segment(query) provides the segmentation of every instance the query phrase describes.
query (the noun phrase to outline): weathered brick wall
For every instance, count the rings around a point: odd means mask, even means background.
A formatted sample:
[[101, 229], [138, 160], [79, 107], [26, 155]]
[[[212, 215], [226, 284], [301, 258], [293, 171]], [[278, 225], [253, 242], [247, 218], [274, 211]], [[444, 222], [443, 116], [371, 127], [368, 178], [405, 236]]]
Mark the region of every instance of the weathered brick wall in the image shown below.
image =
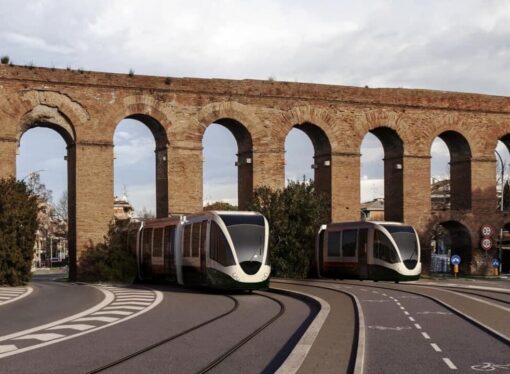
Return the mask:
[[[510, 134], [510, 98], [473, 94], [403, 89], [378, 89], [268, 81], [172, 78], [85, 72], [0, 65], [0, 177], [15, 174], [16, 143], [29, 127], [42, 124], [58, 130], [70, 147], [69, 180], [71, 224], [70, 238], [78, 256], [87, 243], [101, 240], [112, 215], [113, 199], [113, 135], [119, 122], [128, 117], [143, 121], [155, 136], [158, 149], [156, 166], [157, 172], [158, 214], [198, 211], [202, 206], [202, 137], [208, 125], [218, 121], [231, 130], [238, 141], [240, 158], [251, 156], [252, 164], [239, 163], [239, 199], [245, 203], [252, 188], [263, 185], [279, 188], [284, 186], [284, 142], [289, 131], [297, 124], [310, 135], [316, 149], [317, 181], [321, 190], [331, 193], [333, 220], [359, 219], [360, 146], [364, 136], [371, 130], [382, 140], [387, 159], [386, 184], [394, 193], [387, 199], [386, 216], [401, 219], [418, 227], [425, 244], [431, 227], [440, 222], [455, 220], [466, 226], [471, 234], [474, 254], [478, 249], [478, 229], [481, 223], [490, 223], [498, 227], [510, 220], [507, 213], [496, 212], [494, 150], [498, 139]], [[434, 139], [454, 131], [468, 143], [470, 154], [462, 160], [466, 166], [451, 175], [461, 181], [471, 178], [471, 187], [459, 183], [458, 209], [449, 212], [431, 213], [430, 196], [430, 148]]]

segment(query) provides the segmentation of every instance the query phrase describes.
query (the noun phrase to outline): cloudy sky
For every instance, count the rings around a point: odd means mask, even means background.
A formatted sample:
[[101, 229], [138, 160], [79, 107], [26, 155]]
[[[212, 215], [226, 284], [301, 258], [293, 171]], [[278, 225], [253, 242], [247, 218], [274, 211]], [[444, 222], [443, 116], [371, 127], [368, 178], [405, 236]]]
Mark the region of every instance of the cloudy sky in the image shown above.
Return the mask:
[[[59, 0], [0, 0], [0, 55], [8, 55], [14, 63], [61, 68], [71, 67], [89, 70], [126, 73], [131, 69], [137, 74], [183, 77], [268, 79], [361, 86], [423, 88], [510, 96], [510, 0], [397, 1], [367, 0], [363, 1], [245, 0], [186, 1], [158, 0]], [[115, 193], [120, 196], [125, 188], [136, 209], [154, 209], [154, 143], [147, 128], [135, 121], [122, 121], [115, 134]], [[49, 130], [32, 129], [23, 136], [18, 163], [18, 177], [22, 178], [32, 171], [41, 170], [41, 177], [57, 199], [66, 187], [65, 145], [58, 135]], [[204, 199], [236, 202], [235, 140], [222, 126], [211, 126], [204, 137]], [[362, 145], [362, 200], [382, 196], [382, 150], [376, 138], [369, 134]], [[312, 147], [306, 135], [294, 129], [286, 141], [287, 159], [286, 174], [288, 178], [311, 177]], [[433, 144], [433, 177], [447, 177], [448, 150], [440, 141]]]

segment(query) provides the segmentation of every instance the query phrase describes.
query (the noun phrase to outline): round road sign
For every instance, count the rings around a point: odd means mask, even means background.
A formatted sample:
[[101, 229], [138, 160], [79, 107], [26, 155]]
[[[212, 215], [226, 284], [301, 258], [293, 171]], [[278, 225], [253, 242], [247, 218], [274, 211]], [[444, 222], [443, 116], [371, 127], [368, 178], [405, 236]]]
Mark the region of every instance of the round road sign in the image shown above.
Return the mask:
[[491, 264], [493, 268], [499, 268], [500, 264], [500, 260], [496, 258], [494, 258], [493, 260], [492, 258]]
[[450, 260], [452, 265], [459, 265], [461, 261], [461, 257], [458, 255], [453, 255], [452, 257], [451, 255], [451, 260]]
[[481, 245], [482, 249], [486, 250], [486, 251], [491, 249], [493, 245], [493, 240], [490, 238], [486, 238], [488, 237], [481, 239]]
[[481, 235], [484, 237], [490, 237], [494, 235], [495, 234], [495, 230], [493, 226], [486, 224], [485, 224], [481, 226]]

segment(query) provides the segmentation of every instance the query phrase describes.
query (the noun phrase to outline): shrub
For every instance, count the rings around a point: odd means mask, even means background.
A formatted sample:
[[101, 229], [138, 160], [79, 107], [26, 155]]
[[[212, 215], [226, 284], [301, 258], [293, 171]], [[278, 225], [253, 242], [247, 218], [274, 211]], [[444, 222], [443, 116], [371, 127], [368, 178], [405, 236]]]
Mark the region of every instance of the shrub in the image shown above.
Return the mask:
[[270, 228], [269, 248], [273, 275], [284, 277], [303, 278], [310, 275], [310, 265], [313, 261], [314, 255], [315, 236], [320, 225], [329, 221], [329, 204], [326, 198], [315, 191], [313, 181], [306, 181], [300, 182], [289, 181], [288, 186], [283, 190], [273, 190], [267, 187], [257, 188], [254, 192], [254, 196], [250, 205], [250, 209], [263, 213], [268, 220]]
[[3, 64], [8, 64], [10, 60], [9, 56], [5, 55], [6, 56], [2, 56], [0, 59], [0, 62]]
[[31, 277], [31, 266], [35, 239], [35, 235], [37, 228], [37, 216], [38, 208], [36, 195], [32, 193], [23, 181], [17, 181], [13, 178], [0, 179], [0, 284], [7, 284], [13, 286], [21, 285], [29, 281]]
[[104, 242], [93, 245], [91, 244], [82, 255], [79, 261], [79, 268], [78, 272], [80, 280], [87, 281], [96, 282], [100, 281], [105, 282], [133, 282], [136, 276], [136, 260], [135, 255], [128, 250], [127, 242], [128, 238], [126, 229], [129, 222], [118, 222], [120, 223], [110, 225], [108, 233], [104, 238]]

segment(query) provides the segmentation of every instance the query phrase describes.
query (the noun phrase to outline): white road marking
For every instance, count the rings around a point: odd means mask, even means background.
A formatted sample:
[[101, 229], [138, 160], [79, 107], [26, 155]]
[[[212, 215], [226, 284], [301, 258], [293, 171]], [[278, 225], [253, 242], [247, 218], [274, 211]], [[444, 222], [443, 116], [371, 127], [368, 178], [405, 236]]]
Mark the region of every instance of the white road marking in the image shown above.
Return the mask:
[[102, 311], [93, 313], [92, 315], [129, 315], [133, 313], [133, 312], [126, 311], [112, 310], [110, 311]]
[[[409, 316], [409, 312], [405, 311], [404, 310], [404, 314], [408, 316]], [[414, 320], [413, 319], [413, 321], [414, 321]]]
[[401, 303], [400, 302], [396, 302], [396, 305], [401, 306]]
[[110, 305], [135, 305], [146, 306], [151, 304], [147, 302], [138, 302], [132, 301], [129, 301], [125, 302], [114, 302]]
[[14, 289], [0, 288], [0, 293], [3, 294], [8, 295], [12, 295], [13, 297], [9, 299], [4, 301], [0, 301], [0, 306], [3, 305], [17, 301], [23, 298], [28, 296], [33, 292], [33, 288], [31, 287], [27, 287], [23, 288], [18, 288]]
[[380, 300], [361, 300], [364, 302], [374, 302], [379, 303], [390, 302], [387, 300], [382, 299]]
[[379, 293], [378, 291], [372, 291], [372, 293], [376, 294], [380, 294]]
[[18, 337], [13, 340], [39, 340], [45, 342], [59, 338], [64, 337], [64, 335], [53, 333], [48, 333], [44, 334], [36, 334], [26, 335], [19, 337]]
[[284, 362], [276, 372], [279, 374], [292, 374], [297, 372], [300, 368], [327, 318], [330, 311], [330, 304], [324, 300], [313, 295], [302, 293], [294, 290], [289, 292], [291, 292], [305, 295], [316, 300], [320, 303], [321, 307], [319, 312], [292, 351]]
[[422, 334], [425, 339], [430, 340], [430, 336], [425, 332], [420, 333]]
[[425, 311], [423, 312], [418, 312], [415, 314], [421, 314], [426, 315], [430, 314], [445, 315], [452, 315], [452, 313], [450, 312], [434, 311]]
[[0, 345], [0, 353], [4, 353], [13, 351], [18, 349], [16, 345]]
[[421, 330], [422, 328], [420, 325], [415, 323], [416, 324], [414, 324], [417, 329]]
[[449, 358], [443, 358], [443, 360], [449, 368], [453, 370], [457, 370], [457, 368]]
[[386, 297], [388, 295], [384, 293], [382, 295]]
[[122, 309], [137, 310], [141, 310], [145, 309], [144, 307], [136, 306], [128, 306], [118, 305], [120, 306], [115, 306], [107, 307], [103, 308], [103, 310], [107, 310], [116, 309], [114, 310]]
[[415, 319], [412, 317], [408, 317], [410, 321], [415, 322]]
[[401, 311], [402, 310], [405, 310], [405, 307], [400, 306]]
[[[145, 308], [137, 307], [132, 308], [141, 309], [123, 318], [103, 317], [89, 317], [91, 314], [111, 305], [115, 297], [114, 293], [104, 287], [96, 287], [105, 294], [105, 299], [97, 305], [87, 310], [72, 316], [40, 326], [0, 337], [0, 342], [18, 339], [28, 339], [33, 338], [41, 340], [50, 339], [51, 334], [41, 333], [50, 329], [55, 330], [68, 328], [80, 331], [66, 336], [62, 335], [52, 340], [33, 344], [19, 349], [10, 347], [6, 344], [1, 346], [0, 354], [0, 358], [6, 357], [46, 346], [78, 337], [93, 332], [98, 331], [129, 320], [151, 310], [161, 303], [163, 299], [163, 294], [159, 291], [146, 291], [146, 293], [151, 292], [155, 295], [153, 303], [140, 303], [146, 306]], [[98, 321], [99, 324], [96, 324], [89, 329], [84, 326], [91, 326], [87, 324], [73, 324], [79, 321]], [[114, 307], [114, 309], [125, 308], [121, 306]], [[112, 321], [111, 323], [103, 322], [105, 321]], [[53, 334], [54, 336], [61, 334]]]
[[368, 326], [369, 329], [374, 329], [384, 331], [389, 330], [394, 331], [398, 331], [409, 330], [412, 328], [408, 326], [386, 327], [384, 326]]
[[47, 330], [57, 330], [70, 329], [80, 331], [84, 331], [95, 327], [94, 325], [80, 324], [71, 324], [67, 325], [61, 325], [52, 327]]
[[432, 348], [437, 352], [442, 352], [442, 351], [438, 345], [434, 343], [431, 343]]
[[149, 302], [149, 303], [155, 298], [151, 297], [148, 298], [144, 297], [130, 297], [128, 298], [116, 298], [117, 303], [118, 302], [123, 301], [121, 302], [132, 301]]
[[75, 321], [80, 322], [95, 321], [104, 322], [108, 322], [108, 323], [117, 321], [120, 318], [112, 317], [83, 317], [85, 318], [80, 318], [75, 320]]

